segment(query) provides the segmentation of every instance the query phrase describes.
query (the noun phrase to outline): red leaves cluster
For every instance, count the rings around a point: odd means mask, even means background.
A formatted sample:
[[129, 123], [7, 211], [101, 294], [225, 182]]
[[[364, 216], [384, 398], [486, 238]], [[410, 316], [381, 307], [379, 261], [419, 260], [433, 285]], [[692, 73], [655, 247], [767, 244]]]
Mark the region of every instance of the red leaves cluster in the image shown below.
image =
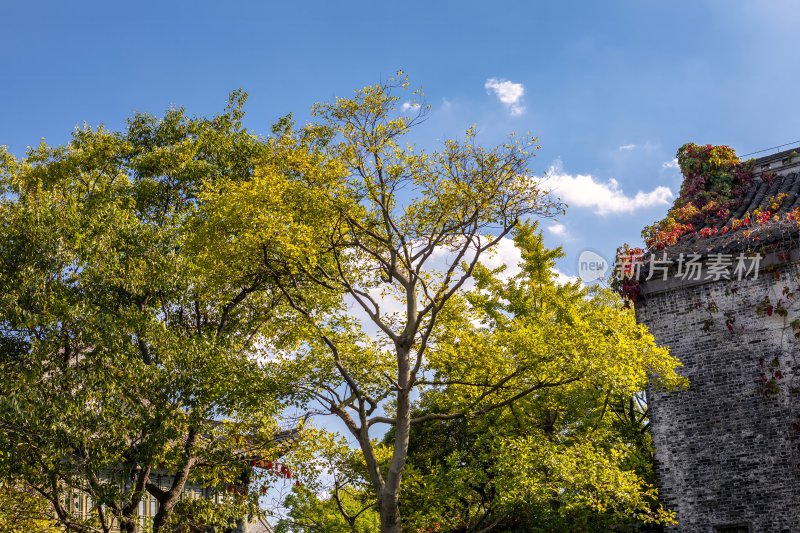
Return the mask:
[[759, 360], [760, 373], [757, 382], [761, 394], [766, 397], [772, 397], [780, 394], [780, 383], [784, 378], [781, 368], [780, 360], [776, 357], [767, 364], [762, 356]]
[[[284, 464], [277, 461], [265, 460], [253, 460], [251, 466], [264, 469], [276, 477], [279, 478], [291, 480], [295, 475], [294, 471], [289, 467]], [[297, 487], [301, 486], [300, 480], [296, 479], [295, 484]], [[265, 486], [262, 486], [262, 493], [266, 492]]]
[[[679, 196], [666, 218], [645, 231], [645, 240], [650, 249], [658, 250], [676, 244], [682, 237], [692, 234], [702, 238], [729, 232], [724, 227], [719, 232], [714, 226], [728, 217], [733, 209], [739, 207], [743, 199], [751, 187], [754, 173], [752, 165], [740, 161], [734, 150], [727, 146], [701, 145], [687, 143], [680, 148], [676, 154], [684, 179]], [[694, 227], [704, 227], [696, 233]]]

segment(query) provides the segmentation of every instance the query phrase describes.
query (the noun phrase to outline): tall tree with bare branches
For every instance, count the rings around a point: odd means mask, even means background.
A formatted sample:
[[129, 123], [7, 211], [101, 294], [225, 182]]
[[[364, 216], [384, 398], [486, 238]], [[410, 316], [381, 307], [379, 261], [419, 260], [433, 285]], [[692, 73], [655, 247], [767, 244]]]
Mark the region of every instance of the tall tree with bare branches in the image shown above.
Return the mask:
[[[408, 87], [403, 76], [361, 89], [352, 97], [314, 107], [320, 123], [306, 126], [297, 136], [315, 139], [341, 167], [339, 184], [316, 192], [316, 205], [324, 205], [331, 223], [329, 232], [316, 236], [315, 246], [306, 260], [293, 264], [299, 276], [345, 298], [339, 313], [318, 314], [313, 304], [285, 293], [288, 302], [317, 334], [316, 342], [307, 343], [289, 360], [283, 362], [282, 372], [293, 372], [302, 396], [315, 400], [322, 411], [340, 418], [359, 445], [377, 502], [383, 532], [401, 531], [401, 521], [398, 500], [412, 425], [492, 410], [556, 382], [515, 382], [520, 386], [510, 394], [507, 384], [520, 376], [521, 368], [505, 376], [498, 376], [474, 403], [459, 411], [412, 416], [412, 403], [422, 389], [444, 384], [431, 379], [427, 362], [432, 347], [454, 341], [441, 319], [448, 313], [457, 312], [459, 294], [469, 282], [478, 263], [528, 216], [552, 216], [562, 207], [545, 194], [526, 166], [537, 147], [535, 138], [514, 139], [493, 149], [480, 146], [475, 129], [469, 129], [463, 141], [447, 140], [439, 152], [420, 152], [402, 144], [404, 136], [425, 119], [429, 109], [415, 92], [405, 104], [398, 94]], [[389, 426], [395, 435], [385, 466], [373, 440]], [[255, 206], [263, 198], [255, 192], [248, 203]], [[363, 330], [363, 321], [374, 331]]]

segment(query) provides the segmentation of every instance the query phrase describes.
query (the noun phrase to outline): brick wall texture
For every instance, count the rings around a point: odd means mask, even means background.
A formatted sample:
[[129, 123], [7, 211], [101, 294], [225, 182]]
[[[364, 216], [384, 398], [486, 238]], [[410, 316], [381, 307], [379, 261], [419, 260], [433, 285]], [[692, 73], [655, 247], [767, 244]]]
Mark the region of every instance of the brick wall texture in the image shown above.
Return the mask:
[[648, 326], [658, 342], [669, 347], [684, 365], [680, 372], [690, 380], [688, 391], [647, 391], [661, 497], [665, 506], [677, 512], [679, 525], [668, 531], [693, 532], [739, 531], [724, 528], [739, 525], [748, 527], [751, 532], [800, 532], [800, 401], [800, 345], [791, 322], [800, 316], [800, 284], [797, 263], [761, 273], [757, 279], [713, 282], [692, 286], [674, 287], [665, 292], [647, 294], [636, 309], [639, 320]]

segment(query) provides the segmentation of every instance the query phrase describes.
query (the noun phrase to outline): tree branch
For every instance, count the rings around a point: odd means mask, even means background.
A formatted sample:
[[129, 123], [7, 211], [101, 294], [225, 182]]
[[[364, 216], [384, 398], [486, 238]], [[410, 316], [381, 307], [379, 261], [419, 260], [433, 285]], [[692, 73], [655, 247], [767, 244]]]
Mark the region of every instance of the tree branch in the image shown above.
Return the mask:
[[485, 414], [491, 411], [508, 405], [538, 390], [555, 387], [568, 384], [577, 381], [580, 377], [569, 378], [569, 379], [546, 383], [540, 383], [530, 387], [500, 402], [483, 407], [474, 411], [470, 411], [466, 410], [454, 413], [431, 413], [410, 419], [412, 424], [422, 423], [432, 420], [451, 420], [468, 416]]

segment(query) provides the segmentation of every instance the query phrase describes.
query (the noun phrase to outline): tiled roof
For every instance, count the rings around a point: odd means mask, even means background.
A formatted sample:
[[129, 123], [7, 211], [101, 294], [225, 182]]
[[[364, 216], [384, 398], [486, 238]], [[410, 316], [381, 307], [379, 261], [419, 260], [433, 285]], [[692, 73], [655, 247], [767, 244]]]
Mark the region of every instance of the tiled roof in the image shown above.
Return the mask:
[[786, 197], [780, 205], [779, 209], [771, 213], [779, 215], [781, 221], [772, 221], [762, 225], [753, 225], [728, 231], [724, 234], [702, 237], [692, 234], [680, 239], [676, 245], [669, 247], [670, 254], [732, 252], [772, 245], [789, 240], [800, 240], [800, 227], [797, 222], [785, 220], [784, 215], [800, 206], [800, 147], [756, 159], [753, 163], [756, 173], [753, 185], [738, 208], [732, 211], [728, 218], [718, 221], [712, 228], [719, 230], [730, 223], [734, 219], [742, 219], [746, 213], [752, 213], [757, 209], [768, 210], [778, 194], [785, 193]]

